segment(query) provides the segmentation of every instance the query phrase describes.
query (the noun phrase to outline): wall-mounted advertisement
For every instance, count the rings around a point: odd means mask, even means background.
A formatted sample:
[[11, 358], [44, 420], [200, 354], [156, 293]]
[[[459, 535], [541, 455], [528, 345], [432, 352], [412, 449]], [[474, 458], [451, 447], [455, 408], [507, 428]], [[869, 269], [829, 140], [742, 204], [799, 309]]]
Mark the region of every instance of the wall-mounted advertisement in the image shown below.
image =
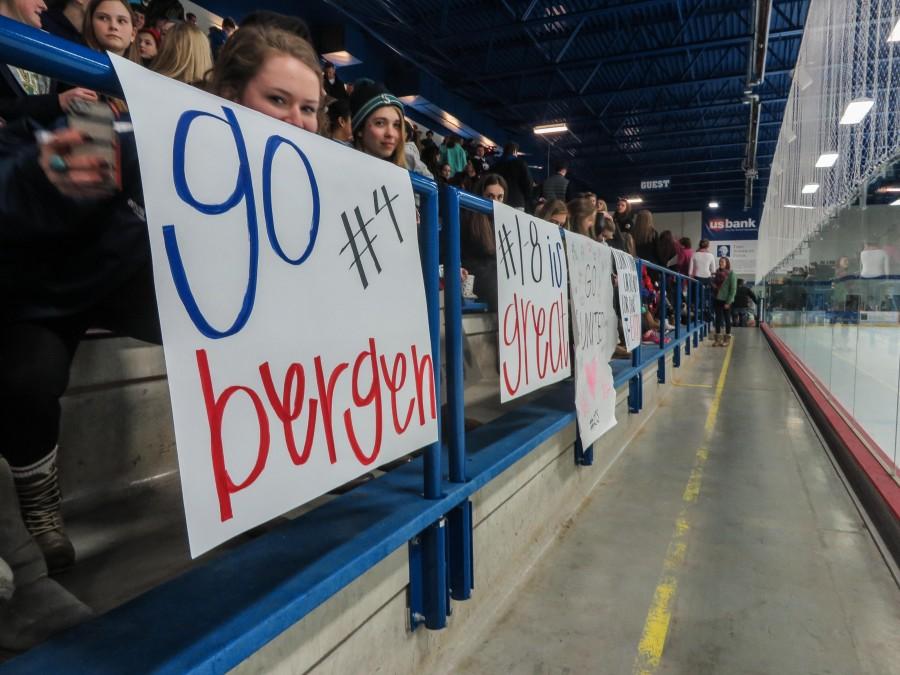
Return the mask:
[[729, 257], [734, 272], [749, 281], [755, 279], [759, 226], [759, 214], [755, 211], [729, 211], [704, 211], [703, 224], [703, 238], [710, 240], [710, 250], [716, 257]]

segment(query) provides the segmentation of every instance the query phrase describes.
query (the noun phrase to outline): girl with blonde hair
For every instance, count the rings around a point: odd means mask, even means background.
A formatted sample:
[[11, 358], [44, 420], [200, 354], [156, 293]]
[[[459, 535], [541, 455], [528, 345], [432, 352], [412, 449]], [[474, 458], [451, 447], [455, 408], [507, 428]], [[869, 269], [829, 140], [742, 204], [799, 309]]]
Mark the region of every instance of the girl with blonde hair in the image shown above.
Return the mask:
[[196, 26], [186, 23], [177, 23], [167, 34], [158, 54], [150, 66], [155, 72], [188, 84], [197, 84], [202, 83], [213, 66], [210, 44], [205, 34]]

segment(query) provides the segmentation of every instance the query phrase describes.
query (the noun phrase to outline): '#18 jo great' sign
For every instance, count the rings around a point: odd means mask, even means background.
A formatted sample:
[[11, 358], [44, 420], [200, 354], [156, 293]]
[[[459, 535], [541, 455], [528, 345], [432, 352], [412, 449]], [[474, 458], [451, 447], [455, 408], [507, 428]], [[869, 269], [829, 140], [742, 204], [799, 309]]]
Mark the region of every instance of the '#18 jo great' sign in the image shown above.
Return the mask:
[[195, 557], [231, 537], [302, 504], [371, 469], [437, 440], [436, 395], [412, 190], [406, 171], [113, 57], [132, 114], [142, 176], [190, 547]]
[[569, 344], [568, 283], [565, 251], [559, 227], [495, 201], [493, 208], [497, 263], [500, 376], [501, 402], [506, 402], [568, 377], [571, 372]]

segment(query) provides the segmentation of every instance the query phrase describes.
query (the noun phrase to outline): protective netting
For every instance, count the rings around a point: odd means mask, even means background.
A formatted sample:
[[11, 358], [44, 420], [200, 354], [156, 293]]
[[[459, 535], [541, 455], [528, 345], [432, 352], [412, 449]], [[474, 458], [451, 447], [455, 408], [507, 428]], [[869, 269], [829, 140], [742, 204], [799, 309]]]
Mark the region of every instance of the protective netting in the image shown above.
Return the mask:
[[[772, 164], [761, 227], [757, 263], [757, 279], [762, 279], [772, 271], [782, 271], [802, 262], [807, 253], [804, 244], [814, 234], [900, 151], [900, 43], [887, 40], [900, 15], [900, 0], [812, 0], [777, 147]], [[874, 99], [874, 106], [861, 124], [851, 125], [838, 124], [849, 102], [864, 97]], [[823, 153], [838, 153], [837, 163], [832, 168], [815, 168], [816, 162]], [[804, 185], [820, 184], [815, 194], [801, 194]]]

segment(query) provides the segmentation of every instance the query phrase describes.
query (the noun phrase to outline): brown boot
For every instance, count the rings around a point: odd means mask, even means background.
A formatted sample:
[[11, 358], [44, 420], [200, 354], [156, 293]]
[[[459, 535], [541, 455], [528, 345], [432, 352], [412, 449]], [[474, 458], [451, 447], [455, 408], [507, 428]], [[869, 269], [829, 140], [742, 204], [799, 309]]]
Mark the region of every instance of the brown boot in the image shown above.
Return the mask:
[[715, 333], [713, 337], [713, 342], [712, 346], [714, 347], [718, 347], [722, 345], [721, 335], [719, 333]]
[[48, 456], [29, 466], [11, 468], [24, 523], [34, 538], [44, 555], [50, 575], [72, 566], [75, 559], [75, 552], [70, 540], [65, 534], [61, 511], [61, 496], [58, 477], [57, 452], [55, 448]]
[[732, 339], [732, 335], [731, 334], [727, 334], [724, 336], [724, 340], [722, 346], [724, 347], [728, 347], [731, 343]]
[[40, 549], [26, 528], [19, 509], [14, 485], [8, 464], [0, 458], [0, 557], [12, 572], [14, 585], [11, 598], [0, 601], [0, 650], [21, 651], [28, 649], [54, 634], [84, 621], [92, 616], [91, 610], [55, 581], [47, 577], [47, 567]]

